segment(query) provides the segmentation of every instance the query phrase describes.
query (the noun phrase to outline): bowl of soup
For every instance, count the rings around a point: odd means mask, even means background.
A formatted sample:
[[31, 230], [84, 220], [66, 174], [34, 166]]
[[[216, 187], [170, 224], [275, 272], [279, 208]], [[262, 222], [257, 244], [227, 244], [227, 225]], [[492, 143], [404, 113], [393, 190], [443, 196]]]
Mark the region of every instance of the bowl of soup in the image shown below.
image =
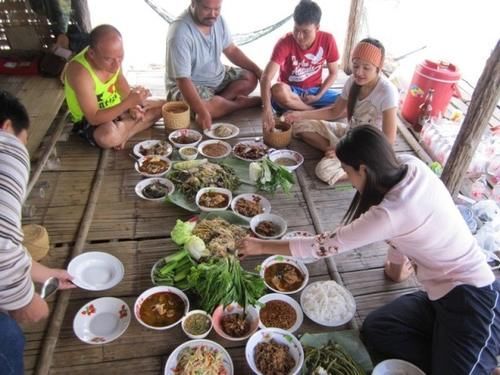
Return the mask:
[[288, 294], [293, 294], [299, 292], [307, 285], [309, 278], [309, 273], [307, 268], [301, 261], [289, 256], [276, 255], [265, 259], [261, 266], [260, 273], [261, 276], [264, 280], [265, 285], [271, 290], [277, 293]]
[[169, 134], [168, 139], [176, 148], [180, 148], [189, 146], [193, 147], [197, 146], [200, 141], [201, 141], [202, 137], [201, 133], [195, 130], [191, 129], [180, 129], [173, 132]]
[[269, 159], [273, 162], [285, 168], [290, 171], [294, 171], [296, 169], [301, 166], [304, 161], [303, 157], [300, 153], [290, 150], [284, 149], [282, 150], [278, 150], [272, 151], [269, 155]]
[[181, 290], [174, 287], [164, 286], [157, 286], [144, 291], [137, 299], [134, 306], [134, 313], [137, 320], [145, 327], [155, 330], [165, 330], [173, 327], [179, 323], [189, 310], [189, 299]]
[[218, 140], [208, 140], [201, 142], [198, 146], [199, 153], [205, 157], [211, 159], [221, 159], [227, 157], [231, 153], [232, 149], [230, 145], [226, 142]]

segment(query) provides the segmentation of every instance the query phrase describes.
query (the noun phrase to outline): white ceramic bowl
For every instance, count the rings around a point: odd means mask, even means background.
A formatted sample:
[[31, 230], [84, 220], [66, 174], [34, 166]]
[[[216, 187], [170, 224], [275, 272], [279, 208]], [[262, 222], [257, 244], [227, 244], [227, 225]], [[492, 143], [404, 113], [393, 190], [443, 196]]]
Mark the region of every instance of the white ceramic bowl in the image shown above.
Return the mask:
[[[153, 156], [150, 156], [146, 157], [142, 157], [137, 160], [135, 164], [135, 170], [140, 174], [143, 176], [148, 177], [160, 177], [164, 175], [170, 171], [172, 164], [172, 163], [169, 159], [165, 157]], [[152, 158], [154, 158], [162, 160], [166, 162], [167, 162], [167, 168], [164, 170], [155, 174], [141, 171], [140, 168], [145, 161]]]
[[121, 261], [113, 255], [104, 252], [90, 251], [81, 254], [71, 260], [67, 268], [68, 272], [73, 278], [72, 282], [79, 287], [83, 289], [95, 291], [100, 291], [109, 289], [115, 286], [123, 279], [124, 273], [124, 267]]
[[[266, 239], [277, 239], [283, 236], [286, 232], [287, 228], [287, 224], [285, 220], [281, 217], [275, 214], [265, 213], [254, 216], [250, 221], [250, 225], [251, 229], [259, 238]], [[257, 226], [264, 221], [271, 221], [274, 225], [277, 230], [274, 236], [265, 236], [258, 233], [256, 231]]]
[[[265, 259], [261, 265], [260, 270], [260, 275], [264, 281], [265, 285], [271, 290], [277, 293], [284, 294], [294, 294], [302, 290], [307, 284], [309, 280], [309, 272], [306, 266], [299, 260], [290, 256], [275, 255]], [[268, 268], [273, 265], [279, 263], [286, 263], [291, 265], [295, 267], [303, 274], [304, 278], [303, 282], [300, 287], [295, 290], [289, 291], [281, 291], [270, 285], [266, 282], [265, 277], [265, 273]]]
[[[352, 320], [356, 311], [356, 305], [355, 300], [351, 293], [344, 287], [331, 280], [326, 280], [324, 281], [319, 281], [309, 284], [302, 292], [300, 299], [300, 303], [303, 311], [306, 316], [313, 321], [321, 325], [332, 327], [342, 326]], [[323, 312], [327, 312], [332, 309], [337, 309], [338, 317], [325, 318], [323, 317], [317, 316], [311, 308], [311, 306], [317, 307], [317, 304], [321, 304], [322, 306], [326, 306]], [[332, 287], [328, 289], [328, 292], [324, 292], [320, 294], [323, 298], [322, 302], [318, 300], [318, 294], [311, 294], [311, 291], [321, 284], [330, 284]]]
[[73, 329], [77, 337], [82, 341], [88, 344], [103, 344], [111, 342], [121, 336], [129, 326], [131, 318], [131, 313], [127, 304], [123, 301], [117, 298], [109, 297], [102, 297], [89, 302], [80, 309], [75, 316], [73, 322]]
[[212, 315], [212, 321], [213, 327], [217, 334], [223, 338], [232, 341], [241, 341], [245, 340], [249, 337], [258, 329], [259, 323], [259, 319], [258, 314], [256, 310], [253, 306], [247, 306], [245, 310], [246, 314], [246, 319], [250, 324], [250, 328], [249, 332], [245, 335], [241, 337], [234, 337], [227, 334], [223, 331], [221, 323], [222, 317], [229, 314], [238, 313], [242, 313], [243, 309], [240, 305], [236, 303], [232, 303], [224, 308], [221, 304], [215, 309]]
[[249, 193], [244, 193], [246, 194], [241, 194], [233, 198], [231, 202], [231, 208], [234, 213], [238, 216], [248, 221], [250, 221], [252, 217], [249, 217], [239, 213], [236, 209], [236, 205], [239, 199], [253, 200], [256, 198], [260, 199], [260, 203], [263, 213], [270, 213], [271, 211], [271, 205], [268, 199], [267, 199], [261, 195], [257, 194]]
[[[145, 200], [154, 201], [163, 201], [166, 197], [170, 195], [175, 191], [175, 187], [173, 183], [168, 179], [164, 178], [152, 177], [154, 178], [150, 178], [144, 179], [138, 182], [135, 187], [136, 195]], [[144, 188], [156, 182], [160, 183], [168, 188], [168, 193], [161, 197], [157, 198], [150, 198], [146, 197], [143, 193]]]
[[[155, 330], [166, 330], [173, 327], [178, 324], [189, 310], [190, 305], [188, 297], [179, 289], [174, 287], [166, 286], [155, 286], [143, 292], [137, 299], [134, 306], [134, 314], [138, 322], [145, 327]], [[161, 292], [169, 292], [178, 295], [184, 303], [185, 307], [183, 316], [173, 323], [169, 325], [160, 327], [151, 326], [143, 321], [140, 316], [140, 309], [144, 301], [149, 297], [155, 294]]]
[[[295, 151], [284, 149], [281, 150], [275, 150], [269, 153], [268, 157], [271, 161], [276, 162], [280, 159], [289, 159], [294, 160], [296, 164], [291, 166], [281, 165], [288, 170], [293, 171], [301, 166], [304, 161], [304, 157], [299, 153]], [[279, 162], [278, 164], [282, 165]]]
[[168, 157], [172, 154], [173, 149], [172, 145], [166, 141], [156, 140], [146, 140], [136, 144], [133, 148], [133, 153], [139, 158], [146, 156], [140, 152], [142, 147], [144, 149], [149, 149], [163, 142], [165, 143], [165, 152], [156, 154], [156, 155], [164, 157]]
[[[197, 206], [201, 211], [210, 212], [218, 211], [222, 211], [226, 210], [229, 206], [232, 199], [232, 194], [230, 190], [223, 188], [211, 187], [207, 187], [205, 188], [201, 188], [197, 193], [195, 198], [195, 202]], [[211, 208], [200, 205], [200, 199], [202, 195], [211, 192], [220, 193], [226, 195], [228, 199], [227, 203], [224, 207], [216, 208]]]
[[181, 373], [174, 370], [176, 369], [179, 355], [184, 349], [189, 348], [204, 347], [212, 350], [216, 350], [222, 354], [222, 360], [226, 375], [234, 375], [234, 369], [232, 361], [230, 356], [226, 350], [222, 346], [215, 342], [210, 340], [202, 339], [192, 340], [185, 342], [177, 347], [169, 356], [165, 366], [164, 375], [173, 375]]
[[[184, 160], [193, 160], [197, 158], [198, 154], [198, 150], [196, 147], [192, 146], [184, 146], [179, 149], [179, 153], [180, 157]], [[194, 153], [190, 154], [185, 153], [189, 150], [193, 150], [193, 152]]]
[[[226, 158], [231, 152], [231, 145], [226, 142], [219, 140], [205, 140], [198, 145], [198, 150], [201, 155], [207, 158], [212, 159], [219, 159]], [[211, 156], [205, 153], [204, 151], [204, 147], [205, 147], [212, 144], [218, 144], [222, 145], [226, 149], [224, 153], [218, 156]]]
[[[191, 146], [195, 147], [202, 139], [202, 137], [201, 133], [195, 130], [191, 129], [180, 129], [170, 133], [168, 138], [171, 143], [177, 148], [180, 148], [186, 146]], [[176, 141], [176, 138], [180, 136], [186, 136], [193, 137], [193, 142], [187, 143], [180, 143]]]
[[[235, 137], [239, 134], [239, 130], [240, 131], [238, 127], [232, 124], [228, 123], [213, 123], [210, 130], [206, 129], [205, 128], [204, 133], [207, 137], [215, 139], [229, 139]], [[222, 137], [216, 135], [216, 129], [221, 126], [224, 126], [229, 128], [233, 131], [230, 135]]]
[[255, 374], [262, 375], [262, 374], [257, 368], [254, 355], [256, 346], [260, 343], [270, 342], [272, 340], [279, 344], [288, 346], [290, 354], [294, 360], [295, 364], [289, 374], [290, 375], [294, 375], [299, 374], [304, 362], [304, 354], [302, 346], [299, 340], [294, 335], [287, 331], [276, 328], [266, 328], [256, 332], [256, 333], [251, 336], [246, 345], [245, 350], [245, 355], [247, 363]]
[[[192, 339], [201, 339], [205, 338], [209, 334], [212, 329], [212, 317], [208, 313], [203, 310], [192, 310], [186, 314], [182, 320], [181, 325], [182, 329], [187, 336]], [[185, 325], [188, 318], [196, 314], [200, 314], [207, 318], [209, 321], [209, 327], [207, 331], [202, 334], [196, 335], [191, 333], [187, 330]]]
[[263, 329], [266, 328], [274, 328], [264, 325], [260, 317], [260, 312], [263, 307], [267, 303], [271, 301], [281, 301], [286, 303], [292, 307], [295, 311], [296, 315], [296, 320], [294, 324], [289, 328], [285, 330], [293, 333], [299, 329], [302, 324], [303, 320], [303, 313], [301, 308], [298, 302], [294, 299], [287, 295], [282, 294], [278, 293], [271, 293], [266, 295], [265, 295], [258, 300], [259, 303], [256, 307], [257, 311], [259, 315], [259, 328]]
[[398, 359], [390, 359], [380, 362], [373, 370], [371, 375], [425, 375], [425, 373], [416, 366], [406, 361]]

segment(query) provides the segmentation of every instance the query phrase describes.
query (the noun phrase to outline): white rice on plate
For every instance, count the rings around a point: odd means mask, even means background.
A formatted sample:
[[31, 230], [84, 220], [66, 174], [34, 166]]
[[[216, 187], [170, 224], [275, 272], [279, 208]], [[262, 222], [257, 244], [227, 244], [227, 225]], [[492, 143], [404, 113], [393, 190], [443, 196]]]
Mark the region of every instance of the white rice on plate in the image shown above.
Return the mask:
[[354, 315], [356, 308], [353, 296], [343, 287], [332, 280], [328, 281], [321, 281], [310, 284], [302, 293], [300, 300], [304, 313], [312, 320], [320, 324], [331, 326], [341, 325], [347, 323]]

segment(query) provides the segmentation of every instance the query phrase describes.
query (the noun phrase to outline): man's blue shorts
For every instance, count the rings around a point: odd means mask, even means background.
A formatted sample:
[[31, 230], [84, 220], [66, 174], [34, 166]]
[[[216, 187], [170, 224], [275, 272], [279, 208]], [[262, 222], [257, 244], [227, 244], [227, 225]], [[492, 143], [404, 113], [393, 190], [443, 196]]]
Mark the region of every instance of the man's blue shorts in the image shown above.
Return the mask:
[[[315, 108], [321, 108], [333, 104], [341, 94], [341, 90], [336, 90], [329, 88], [323, 95], [320, 99], [311, 105]], [[305, 89], [295, 86], [290, 86], [291, 91], [300, 97], [307, 95], [315, 95], [320, 89], [320, 87], [316, 87]], [[277, 112], [281, 113], [286, 111], [287, 109], [279, 106], [276, 102], [272, 101], [273, 109]]]

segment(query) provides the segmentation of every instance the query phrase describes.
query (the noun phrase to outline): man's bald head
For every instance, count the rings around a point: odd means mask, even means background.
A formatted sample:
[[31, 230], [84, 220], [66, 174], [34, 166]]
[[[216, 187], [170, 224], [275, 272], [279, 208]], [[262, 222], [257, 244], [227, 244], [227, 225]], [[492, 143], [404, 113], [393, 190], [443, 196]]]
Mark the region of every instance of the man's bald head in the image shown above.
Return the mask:
[[93, 29], [90, 35], [90, 43], [87, 55], [91, 60], [95, 68], [106, 71], [110, 73], [116, 73], [120, 67], [124, 56], [123, 44], [120, 32], [114, 26], [103, 24]]
[[113, 26], [108, 24], [104, 24], [96, 27], [91, 31], [90, 36], [90, 41], [89, 45], [91, 49], [96, 49], [99, 44], [104, 40], [121, 39], [121, 33]]

